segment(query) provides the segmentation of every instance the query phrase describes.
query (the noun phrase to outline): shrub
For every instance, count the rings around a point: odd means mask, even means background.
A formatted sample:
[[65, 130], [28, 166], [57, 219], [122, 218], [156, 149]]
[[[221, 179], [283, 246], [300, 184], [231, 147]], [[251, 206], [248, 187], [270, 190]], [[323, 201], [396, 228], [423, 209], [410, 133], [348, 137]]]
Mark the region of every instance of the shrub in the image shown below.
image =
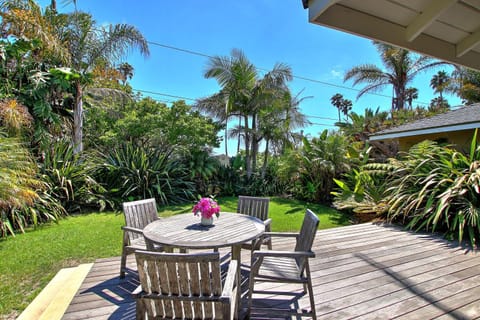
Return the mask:
[[480, 246], [480, 204], [479, 200], [480, 192], [480, 150], [476, 146], [476, 132], [472, 141], [470, 155], [465, 155], [448, 147], [441, 147], [433, 142], [424, 142], [417, 145], [412, 148], [398, 171], [401, 175], [392, 181], [392, 187], [393, 195], [389, 202], [390, 206], [389, 215], [390, 219], [395, 219], [399, 217], [407, 221], [407, 228], [419, 230], [424, 229], [435, 231], [443, 231], [448, 238], [456, 238], [462, 242], [466, 234], [472, 246]]
[[170, 154], [166, 154], [157, 149], [151, 148], [144, 148], [136, 146], [130, 143], [126, 143], [116, 148], [114, 148], [103, 157], [104, 162], [98, 170], [96, 174], [98, 178], [109, 191], [110, 197], [118, 204], [127, 200], [129, 201], [154, 197], [161, 204], [175, 204], [195, 199], [194, 195], [195, 191], [195, 185], [190, 176], [190, 172], [182, 162]]
[[41, 179], [47, 184], [48, 188], [49, 198], [57, 199], [68, 212], [77, 212], [82, 210], [86, 207], [91, 207], [102, 210], [110, 203], [105, 197], [106, 190], [94, 179], [93, 175], [96, 169], [97, 163], [96, 157], [85, 153], [81, 156], [78, 154], [74, 154], [72, 146], [65, 140], [61, 140], [56, 142], [45, 152], [43, 161], [40, 166]]
[[469, 155], [465, 155], [448, 146], [440, 146], [436, 143], [431, 141], [424, 141], [412, 147], [402, 158], [389, 160], [386, 164], [373, 163], [360, 166], [358, 171], [353, 171], [342, 180], [337, 181], [341, 191], [336, 193], [335, 204], [336, 208], [347, 208], [357, 212], [369, 212], [385, 213], [388, 220], [392, 222], [402, 222], [407, 228], [417, 230], [441, 231], [450, 239], [456, 238], [462, 242], [466, 236], [472, 246], [480, 246], [480, 150], [476, 144], [477, 135], [475, 132]]
[[349, 157], [350, 151], [350, 142], [345, 136], [338, 134], [329, 134], [325, 130], [318, 138], [309, 139], [303, 138], [303, 146], [300, 150], [295, 150], [284, 156], [279, 165], [278, 174], [280, 178], [288, 187], [286, 191], [292, 194], [295, 198], [309, 201], [327, 203], [331, 200], [331, 195], [334, 185], [334, 178], [340, 178], [342, 174], [350, 169], [351, 158]]

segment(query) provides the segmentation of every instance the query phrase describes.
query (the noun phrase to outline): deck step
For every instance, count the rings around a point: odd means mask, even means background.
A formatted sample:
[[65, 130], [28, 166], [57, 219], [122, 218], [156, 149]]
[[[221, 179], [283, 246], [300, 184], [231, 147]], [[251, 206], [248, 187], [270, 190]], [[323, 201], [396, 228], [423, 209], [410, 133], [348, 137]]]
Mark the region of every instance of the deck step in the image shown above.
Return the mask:
[[60, 270], [55, 276], [30, 304], [20, 315], [16, 320], [33, 320], [48, 319], [50, 320], [61, 319], [73, 298], [93, 265], [93, 263], [88, 264], [82, 264], [76, 267], [66, 268]]

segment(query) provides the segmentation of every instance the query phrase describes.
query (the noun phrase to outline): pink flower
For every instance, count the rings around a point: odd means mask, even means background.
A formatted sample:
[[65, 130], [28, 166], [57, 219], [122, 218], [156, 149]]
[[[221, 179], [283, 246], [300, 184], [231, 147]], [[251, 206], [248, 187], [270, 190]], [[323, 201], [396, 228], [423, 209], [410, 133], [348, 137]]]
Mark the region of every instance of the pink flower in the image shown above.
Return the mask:
[[201, 217], [207, 218], [211, 218], [214, 214], [218, 217], [219, 216], [220, 208], [216, 202], [211, 198], [201, 198], [195, 205], [192, 210], [195, 216], [196, 215], [201, 215]]

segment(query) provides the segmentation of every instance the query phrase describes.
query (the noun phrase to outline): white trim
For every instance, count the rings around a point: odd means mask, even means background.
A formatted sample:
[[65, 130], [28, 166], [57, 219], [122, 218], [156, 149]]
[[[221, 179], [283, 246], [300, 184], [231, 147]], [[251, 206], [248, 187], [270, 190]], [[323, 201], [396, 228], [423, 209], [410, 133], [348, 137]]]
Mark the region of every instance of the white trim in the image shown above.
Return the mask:
[[394, 139], [404, 137], [439, 133], [466, 130], [480, 128], [480, 122], [476, 122], [474, 123], [464, 124], [448, 126], [442, 127], [430, 128], [418, 130], [413, 130], [400, 132], [383, 134], [373, 135], [368, 139], [372, 141]]
[[480, 29], [478, 29], [473, 33], [465, 38], [456, 45], [456, 53], [457, 57], [461, 57], [480, 43]]
[[406, 34], [406, 39], [409, 43], [415, 39], [427, 28], [446, 10], [452, 5], [458, 1], [456, 0], [436, 0], [431, 2], [425, 10], [420, 14], [407, 26], [405, 34]]

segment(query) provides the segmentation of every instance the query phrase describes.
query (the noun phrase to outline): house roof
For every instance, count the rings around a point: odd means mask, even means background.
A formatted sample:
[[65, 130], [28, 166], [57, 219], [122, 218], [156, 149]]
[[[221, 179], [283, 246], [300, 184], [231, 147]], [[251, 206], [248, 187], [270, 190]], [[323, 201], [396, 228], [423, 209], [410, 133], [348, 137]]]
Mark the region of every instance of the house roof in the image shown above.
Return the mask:
[[303, 8], [308, 8], [310, 22], [401, 47], [440, 59], [449, 62], [480, 70], [480, 0], [302, 0]]
[[445, 113], [422, 119], [384, 130], [383, 130], [371, 135], [369, 139], [373, 141], [378, 140], [394, 139], [404, 137], [420, 135], [436, 133], [457, 131], [480, 128], [480, 103], [461, 107], [455, 110], [451, 110]]

